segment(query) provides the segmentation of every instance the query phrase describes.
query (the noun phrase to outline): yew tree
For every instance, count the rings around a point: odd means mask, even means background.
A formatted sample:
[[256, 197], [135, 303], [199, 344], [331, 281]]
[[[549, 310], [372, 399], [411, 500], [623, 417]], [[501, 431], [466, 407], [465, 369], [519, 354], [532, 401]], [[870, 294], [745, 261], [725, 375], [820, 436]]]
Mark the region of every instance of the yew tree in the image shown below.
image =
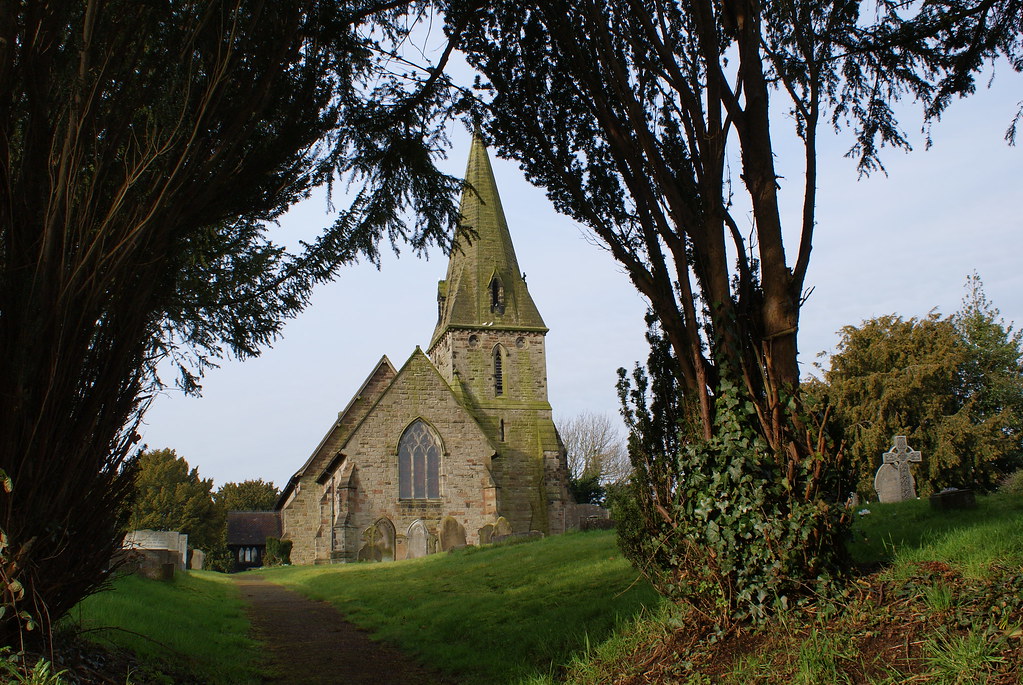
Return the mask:
[[213, 480], [201, 478], [197, 468], [192, 467], [172, 449], [145, 450], [139, 455], [135, 499], [128, 524], [132, 530], [145, 529], [177, 531], [188, 535], [188, 548], [209, 551], [221, 544], [225, 523], [225, 510], [215, 503], [212, 490]]
[[924, 495], [950, 487], [968, 487], [983, 491], [993, 489], [1004, 476], [1023, 466], [1023, 338], [999, 318], [998, 310], [988, 302], [976, 275], [968, 281], [969, 291], [959, 312], [945, 318], [934, 312], [925, 317], [905, 319], [895, 315], [877, 317], [840, 330], [840, 341], [822, 381], [810, 391], [834, 408], [834, 426], [843, 434], [853, 478], [850, 488], [872, 498], [874, 475], [895, 435], [907, 435], [910, 446], [923, 452], [923, 463], [914, 467], [918, 492]]
[[280, 490], [271, 482], [267, 482], [260, 479], [226, 483], [216, 490], [213, 496], [215, 502], [224, 512], [233, 511], [272, 511], [280, 495]]
[[[808, 417], [800, 405], [797, 336], [816, 224], [818, 138], [823, 127], [847, 127], [852, 133], [852, 152], [865, 172], [880, 167], [879, 150], [883, 145], [908, 146], [894, 115], [894, 102], [905, 95], [925, 100], [936, 114], [949, 94], [970, 89], [976, 64], [1019, 44], [1011, 23], [1006, 41], [985, 42], [991, 21], [1018, 18], [1017, 3], [925, 3], [914, 10], [890, 3], [726, 0], [553, 0], [537, 3], [497, 0], [483, 4], [453, 0], [446, 5], [449, 25], [468, 28], [463, 50], [481, 76], [483, 126], [502, 155], [518, 160], [531, 182], [545, 188], [556, 208], [589, 229], [622, 265], [649, 305], [670, 359], [658, 367], [677, 381], [680, 423], [667, 429], [685, 432], [679, 453], [633, 450], [644, 535], [632, 541], [633, 558], [665, 591], [685, 593], [711, 615], [755, 616], [804, 592], [808, 581], [827, 578], [840, 564], [838, 515], [827, 504], [830, 468], [838, 458], [820, 425], [824, 417]], [[782, 130], [801, 145], [802, 178], [780, 178], [775, 164]], [[647, 422], [644, 393], [624, 389], [635, 427]], [[783, 223], [782, 192], [799, 211]], [[655, 549], [670, 552], [664, 564], [650, 565]]]
[[[25, 627], [48, 626], [103, 581], [128, 519], [139, 421], [159, 384], [157, 365], [170, 358], [182, 367], [182, 386], [193, 391], [202, 369], [224, 355], [251, 357], [277, 336], [284, 321], [305, 306], [311, 288], [363, 253], [374, 259], [379, 239], [407, 240], [417, 247], [444, 240], [456, 212], [453, 196], [458, 184], [433, 168], [440, 136], [429, 121], [447, 108], [438, 71], [424, 72], [394, 54], [413, 28], [422, 8], [419, 3], [309, 0], [86, 0], [71, 2], [1, 0], [0, 9], [0, 466], [4, 488], [0, 500], [0, 644], [15, 643]], [[353, 180], [354, 203], [315, 239], [290, 254], [273, 237], [274, 220], [315, 185], [342, 177]], [[402, 219], [405, 206], [417, 211], [415, 224]]]

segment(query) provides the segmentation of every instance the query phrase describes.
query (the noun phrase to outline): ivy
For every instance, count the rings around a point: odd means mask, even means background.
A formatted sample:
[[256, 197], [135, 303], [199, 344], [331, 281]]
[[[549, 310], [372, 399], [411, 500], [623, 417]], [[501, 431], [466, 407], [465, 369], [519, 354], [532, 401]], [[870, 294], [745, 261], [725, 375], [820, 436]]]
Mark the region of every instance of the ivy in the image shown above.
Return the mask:
[[709, 440], [683, 425], [664, 423], [668, 416], [682, 416], [683, 399], [672, 386], [658, 381], [670, 359], [653, 335], [649, 367], [653, 382], [639, 366], [630, 381], [621, 369], [619, 390], [630, 431], [630, 457], [635, 471], [627, 488], [610, 494], [623, 551], [664, 596], [692, 606], [721, 628], [735, 621], [762, 621], [774, 611], [806, 603], [823, 593], [830, 594], [839, 571], [847, 525], [840, 507], [804, 492], [820, 454], [811, 453], [794, 473], [787, 473], [788, 458], [774, 452], [760, 433], [757, 411], [745, 387], [723, 378], [714, 401], [714, 427]]

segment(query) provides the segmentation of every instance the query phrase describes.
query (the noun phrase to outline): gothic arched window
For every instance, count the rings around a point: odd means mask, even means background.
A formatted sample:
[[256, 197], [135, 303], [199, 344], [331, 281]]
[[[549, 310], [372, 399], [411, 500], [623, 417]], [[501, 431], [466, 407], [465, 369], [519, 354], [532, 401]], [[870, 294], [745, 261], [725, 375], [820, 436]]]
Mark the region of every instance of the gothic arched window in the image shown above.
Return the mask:
[[438, 441], [424, 421], [417, 419], [405, 431], [399, 441], [398, 447], [399, 483], [399, 498], [404, 499], [420, 499], [439, 498], [439, 471], [441, 451]]

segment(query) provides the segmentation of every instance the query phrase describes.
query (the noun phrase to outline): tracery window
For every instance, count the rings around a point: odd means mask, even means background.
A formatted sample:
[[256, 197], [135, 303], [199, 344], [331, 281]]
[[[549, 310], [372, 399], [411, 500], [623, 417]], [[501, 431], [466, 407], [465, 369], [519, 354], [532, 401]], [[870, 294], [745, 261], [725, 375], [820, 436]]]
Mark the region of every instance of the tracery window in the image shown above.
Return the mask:
[[439, 471], [441, 451], [437, 440], [430, 429], [424, 421], [417, 419], [405, 431], [399, 441], [398, 450], [399, 480], [399, 498], [406, 499], [439, 498]]

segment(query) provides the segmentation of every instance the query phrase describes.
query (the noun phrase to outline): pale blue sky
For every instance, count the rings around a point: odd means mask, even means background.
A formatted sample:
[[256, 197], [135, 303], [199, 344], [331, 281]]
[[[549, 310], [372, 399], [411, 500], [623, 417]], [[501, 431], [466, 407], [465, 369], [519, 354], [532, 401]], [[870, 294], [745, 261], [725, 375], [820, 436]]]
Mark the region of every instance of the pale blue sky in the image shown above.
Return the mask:
[[[807, 284], [816, 288], [802, 311], [800, 338], [801, 361], [809, 372], [818, 351], [834, 349], [838, 328], [880, 315], [922, 316], [936, 306], [943, 315], [958, 309], [967, 273], [979, 271], [987, 293], [1006, 320], [1023, 322], [1023, 221], [1019, 208], [1023, 195], [1023, 150], [1007, 146], [1002, 136], [1018, 105], [1023, 78], [1004, 67], [992, 87], [954, 105], [934, 131], [935, 147], [926, 151], [918, 134], [914, 152], [887, 151], [884, 158], [889, 174], [858, 180], [853, 161], [842, 158], [849, 140], [826, 135], [820, 158], [818, 224]], [[383, 353], [400, 367], [417, 345], [426, 346], [436, 321], [436, 283], [446, 272], [446, 257], [435, 251], [429, 260], [416, 260], [406, 249], [398, 260], [386, 249], [381, 271], [366, 263], [344, 270], [337, 281], [317, 289], [309, 308], [286, 327], [283, 338], [259, 358], [243, 362], [228, 361], [206, 375], [203, 398], [186, 398], [173, 388], [157, 398], [147, 417], [142, 438], [152, 448], [170, 447], [218, 484], [258, 477], [281, 486], [301, 466]], [[617, 415], [616, 368], [645, 359], [644, 303], [615, 262], [571, 221], [555, 213], [542, 192], [526, 183], [516, 164], [491, 157], [521, 269], [526, 273], [530, 291], [550, 330], [547, 338], [549, 389], [556, 420], [587, 411]], [[293, 209], [282, 223], [281, 236], [309, 236], [329, 221], [322, 194]], [[781, 147], [778, 159], [782, 190], [793, 204], [784, 221], [796, 231], [802, 174], [798, 152]], [[448, 162], [451, 173], [462, 174], [469, 147], [468, 135], [458, 132]], [[915, 110], [905, 117], [906, 128], [917, 131], [919, 117]], [[792, 263], [796, 243], [787, 244]]]

